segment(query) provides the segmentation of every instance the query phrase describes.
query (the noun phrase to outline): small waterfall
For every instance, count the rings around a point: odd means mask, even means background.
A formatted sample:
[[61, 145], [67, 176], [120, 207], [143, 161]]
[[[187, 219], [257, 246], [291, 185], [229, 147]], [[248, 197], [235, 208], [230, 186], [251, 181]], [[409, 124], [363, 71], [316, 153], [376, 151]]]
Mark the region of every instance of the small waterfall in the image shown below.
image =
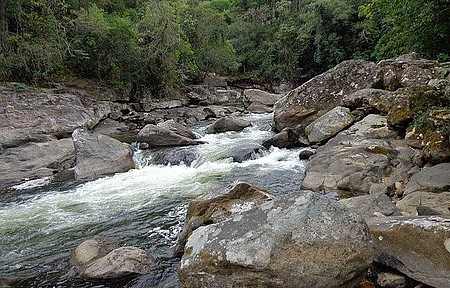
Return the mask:
[[[0, 203], [0, 277], [25, 273], [37, 274], [32, 281], [37, 287], [59, 283], [66, 286], [77, 287], [93, 287], [69, 273], [66, 264], [70, 251], [83, 241], [96, 235], [101, 235], [113, 238], [125, 244], [153, 250], [161, 260], [162, 266], [160, 275], [155, 279], [139, 278], [126, 287], [139, 287], [137, 283], [159, 283], [176, 281], [176, 260], [171, 257], [171, 249], [181, 228], [188, 201], [203, 193], [223, 187], [237, 180], [242, 180], [267, 189], [275, 194], [293, 191], [299, 188], [304, 169], [304, 163], [298, 159], [298, 150], [292, 150], [273, 148], [265, 150], [259, 145], [273, 134], [270, 130], [271, 113], [263, 115], [248, 115], [243, 118], [252, 122], [253, 126], [245, 129], [241, 132], [232, 132], [204, 135], [205, 124], [193, 128], [201, 135], [206, 144], [185, 148], [194, 150], [198, 157], [188, 165], [172, 165], [152, 164], [152, 151], [136, 150], [134, 157], [139, 169], [102, 178], [73, 187], [47, 187], [48, 178], [16, 186], [13, 197], [6, 197], [7, 201]], [[241, 151], [253, 153], [247, 161], [235, 162], [235, 154]], [[33, 189], [38, 189], [38, 193], [33, 193]]]

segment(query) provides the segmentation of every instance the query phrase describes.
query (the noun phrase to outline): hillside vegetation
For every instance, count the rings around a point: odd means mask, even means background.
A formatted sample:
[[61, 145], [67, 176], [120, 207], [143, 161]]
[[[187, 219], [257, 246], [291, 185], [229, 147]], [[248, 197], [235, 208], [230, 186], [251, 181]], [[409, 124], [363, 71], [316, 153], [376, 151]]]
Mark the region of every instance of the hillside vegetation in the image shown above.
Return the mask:
[[170, 95], [187, 83], [195, 83], [202, 80], [206, 72], [210, 72], [250, 79], [255, 82], [276, 83], [284, 81], [298, 84], [346, 59], [363, 59], [376, 60], [414, 51], [428, 58], [446, 61], [450, 58], [450, 6], [448, 0], [421, 1], [417, 0], [293, 0], [289, 1], [227, 0], [199, 1], [175, 0], [3, 0], [0, 4], [0, 80], [30, 83], [39, 85], [61, 81], [68, 77], [77, 77], [97, 80], [137, 97], [144, 92], [160, 97]]

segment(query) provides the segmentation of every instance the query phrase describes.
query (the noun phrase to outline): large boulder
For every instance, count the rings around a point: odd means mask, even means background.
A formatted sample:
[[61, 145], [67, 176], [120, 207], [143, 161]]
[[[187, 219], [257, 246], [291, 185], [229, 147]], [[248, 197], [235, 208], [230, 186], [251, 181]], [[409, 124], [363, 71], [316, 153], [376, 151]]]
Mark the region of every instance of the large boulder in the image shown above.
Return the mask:
[[313, 192], [302, 192], [289, 194], [244, 212], [235, 214], [232, 218], [220, 223], [199, 227], [189, 237], [178, 273], [183, 287], [254, 287], [354, 287], [372, 263], [372, 250], [369, 231], [362, 217], [348, 210], [342, 206]]
[[252, 125], [250, 122], [243, 119], [240, 119], [228, 117], [224, 117], [219, 119], [212, 124], [207, 127], [206, 132], [208, 134], [221, 133], [229, 131], [241, 131], [247, 127], [249, 127]]
[[21, 92], [14, 92], [0, 87], [1, 98], [0, 107], [0, 144], [3, 148], [16, 147], [29, 142], [42, 142], [49, 141], [49, 135], [55, 136], [59, 139], [69, 137], [76, 128], [81, 127], [93, 128], [100, 120], [106, 118], [111, 111], [110, 104], [103, 102], [95, 103], [86, 96], [84, 97], [78, 95], [67, 93], [45, 93], [34, 90], [27, 89]]
[[188, 238], [194, 230], [201, 226], [214, 223], [217, 223], [232, 217], [234, 213], [245, 211], [250, 209], [257, 205], [272, 199], [271, 195], [267, 191], [244, 182], [236, 182], [229, 186], [225, 189], [211, 192], [200, 196], [193, 200], [189, 203], [183, 229], [178, 237], [175, 249], [175, 255], [182, 256], [185, 244]]
[[311, 143], [319, 143], [323, 141], [327, 140], [349, 126], [354, 122], [354, 118], [349, 109], [344, 107], [338, 106], [329, 111], [314, 121], [305, 128], [305, 133]]
[[384, 265], [394, 268], [410, 277], [423, 283], [434, 287], [441, 288], [449, 287], [450, 279], [450, 218], [434, 216], [425, 216], [421, 217], [398, 217], [376, 218], [368, 219], [367, 222], [371, 231], [376, 252], [375, 261]]
[[256, 89], [245, 89], [243, 95], [244, 99], [244, 103], [247, 107], [251, 105], [252, 104], [260, 104], [269, 107], [273, 107], [274, 104], [280, 99], [282, 95], [280, 94], [275, 94], [267, 92], [262, 90]]
[[425, 168], [419, 172], [414, 174], [406, 185], [404, 191], [405, 195], [418, 191], [432, 192], [436, 193], [450, 191], [450, 163], [442, 163], [431, 167]]
[[235, 90], [225, 89], [217, 89], [212, 95], [210, 99], [210, 102], [214, 104], [223, 105], [232, 105], [243, 106], [242, 96], [240, 92]]
[[125, 172], [135, 167], [132, 157], [132, 151], [129, 145], [107, 136], [103, 135], [96, 135], [84, 130], [80, 128], [73, 132], [72, 137], [76, 153], [75, 179], [81, 179], [94, 178], [102, 175], [106, 175], [121, 172]]
[[138, 141], [147, 143], [151, 147], [178, 146], [197, 145], [203, 143], [196, 140], [197, 136], [191, 131], [186, 127], [172, 120], [171, 120], [156, 124], [148, 124], [138, 133], [137, 138]]
[[143, 275], [149, 273], [151, 268], [156, 265], [156, 259], [149, 253], [137, 247], [127, 246], [121, 247], [107, 239], [99, 238], [95, 238], [84, 241], [71, 253], [70, 263], [83, 278], [97, 280], [108, 280], [121, 278], [134, 275]]
[[0, 188], [4, 188], [23, 181], [52, 176], [58, 173], [66, 170], [74, 166], [75, 160], [75, 148], [71, 138], [69, 138], [40, 143], [29, 143], [18, 147], [6, 149], [0, 155]]
[[382, 80], [382, 73], [374, 63], [360, 60], [351, 60], [343, 62], [322, 74], [315, 77], [290, 92], [275, 104], [274, 125], [274, 130], [279, 131], [286, 127], [294, 128], [299, 126], [305, 127], [320, 116], [339, 105], [344, 97], [358, 90], [365, 88], [371, 88], [377, 86]]
[[439, 67], [439, 61], [422, 59], [415, 53], [409, 53], [411, 54], [402, 55], [395, 58], [380, 61], [377, 66], [383, 71], [383, 87], [387, 90], [395, 90], [402, 87], [408, 87], [412, 86], [425, 85], [435, 78], [440, 78]]
[[398, 156], [396, 151], [390, 141], [396, 138], [397, 133], [388, 129], [385, 116], [370, 114], [362, 120], [356, 123], [348, 129], [341, 132], [325, 144], [317, 149], [316, 154], [307, 164], [305, 177], [302, 183], [302, 188], [315, 191], [326, 190], [335, 191], [344, 195], [349, 193], [354, 196], [356, 194], [366, 194], [374, 190], [391, 171], [391, 161]]
[[379, 89], [369, 88], [365, 88], [345, 96], [342, 100], [342, 105], [349, 108], [353, 110], [359, 108], [374, 108], [379, 111], [383, 113], [387, 113], [393, 105], [394, 94], [393, 92]]

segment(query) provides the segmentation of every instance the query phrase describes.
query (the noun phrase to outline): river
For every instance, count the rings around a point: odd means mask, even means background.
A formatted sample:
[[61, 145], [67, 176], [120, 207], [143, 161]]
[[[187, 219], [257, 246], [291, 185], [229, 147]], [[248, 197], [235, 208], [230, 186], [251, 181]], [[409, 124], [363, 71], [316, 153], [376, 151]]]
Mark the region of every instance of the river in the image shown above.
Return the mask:
[[[257, 146], [274, 134], [270, 130], [271, 114], [254, 115], [250, 114], [241, 117], [252, 122], [253, 126], [240, 131], [209, 135], [204, 134], [206, 123], [199, 124], [191, 128], [202, 136], [201, 140], [208, 143], [186, 149], [194, 149], [199, 156], [191, 165], [152, 165], [152, 154], [147, 151], [136, 150], [134, 157], [138, 168], [127, 172], [81, 184], [71, 183], [56, 185], [49, 184], [47, 178], [16, 186], [13, 190], [0, 195], [0, 278], [21, 277], [28, 278], [16, 287], [177, 287], [176, 267], [179, 259], [172, 258], [172, 248], [181, 229], [188, 201], [209, 191], [223, 188], [237, 180], [245, 181], [268, 190], [274, 195], [298, 190], [303, 176], [305, 163], [298, 158], [299, 149], [282, 149], [274, 148], [260, 153], [241, 163], [233, 162], [231, 157], [236, 151]], [[110, 237], [125, 245], [130, 245], [153, 251], [160, 261], [159, 267], [151, 274], [114, 283], [93, 283], [78, 278], [67, 263], [71, 251], [83, 241], [97, 235]]]

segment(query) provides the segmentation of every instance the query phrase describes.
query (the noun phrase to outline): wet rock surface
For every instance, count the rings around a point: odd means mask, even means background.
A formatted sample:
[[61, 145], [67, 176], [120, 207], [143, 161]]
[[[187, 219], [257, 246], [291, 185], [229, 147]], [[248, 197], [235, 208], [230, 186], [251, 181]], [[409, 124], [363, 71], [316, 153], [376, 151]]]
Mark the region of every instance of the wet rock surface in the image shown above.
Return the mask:
[[196, 140], [196, 135], [191, 131], [187, 128], [182, 125], [177, 123], [171, 120], [156, 124], [148, 124], [138, 133], [137, 138], [138, 141], [147, 143], [151, 147], [178, 146], [198, 145], [202, 143]]
[[232, 218], [220, 223], [197, 228], [188, 239], [179, 271], [179, 276], [183, 287], [223, 287], [224, 282], [229, 287], [353, 287], [372, 262], [372, 250], [369, 233], [366, 225], [360, 216], [313, 192], [300, 192], [287, 195], [261, 205], [247, 211], [235, 214]]
[[93, 238], [83, 242], [72, 252], [70, 262], [75, 268], [81, 277], [88, 279], [103, 280], [112, 280], [134, 275], [142, 275], [150, 272], [151, 268], [157, 264], [156, 259], [149, 253], [139, 248], [130, 246], [119, 247], [116, 243], [104, 238]]
[[208, 134], [221, 133], [231, 131], [241, 131], [247, 127], [248, 127], [252, 126], [250, 122], [242, 119], [233, 118], [229, 117], [225, 117], [219, 119], [209, 126], [207, 127], [206, 132]]

